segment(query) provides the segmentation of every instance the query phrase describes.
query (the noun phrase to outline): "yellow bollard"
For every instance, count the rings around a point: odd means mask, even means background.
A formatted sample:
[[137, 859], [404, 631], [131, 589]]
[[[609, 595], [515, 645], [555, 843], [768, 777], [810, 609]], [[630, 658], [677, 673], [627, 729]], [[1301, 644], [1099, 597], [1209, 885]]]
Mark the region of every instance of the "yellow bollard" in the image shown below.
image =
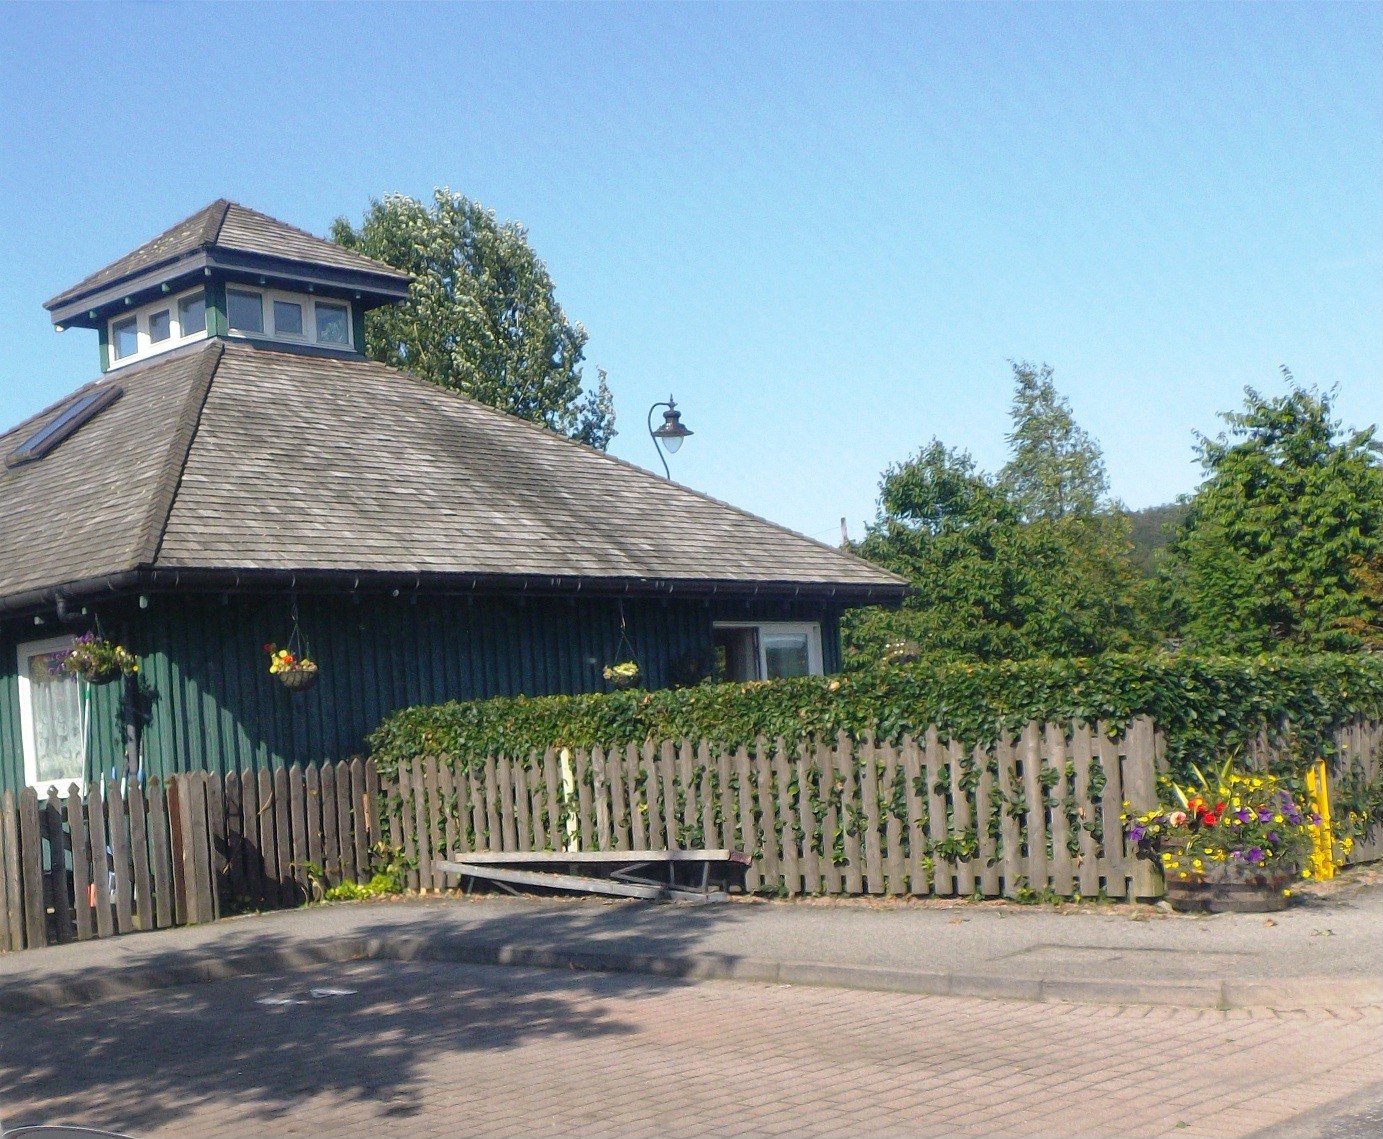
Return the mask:
[[1313, 828], [1313, 852], [1311, 861], [1313, 876], [1319, 880], [1333, 878], [1336, 872], [1335, 845], [1329, 800], [1327, 770], [1325, 760], [1318, 760], [1307, 773], [1306, 780], [1311, 810], [1320, 817], [1320, 826]]

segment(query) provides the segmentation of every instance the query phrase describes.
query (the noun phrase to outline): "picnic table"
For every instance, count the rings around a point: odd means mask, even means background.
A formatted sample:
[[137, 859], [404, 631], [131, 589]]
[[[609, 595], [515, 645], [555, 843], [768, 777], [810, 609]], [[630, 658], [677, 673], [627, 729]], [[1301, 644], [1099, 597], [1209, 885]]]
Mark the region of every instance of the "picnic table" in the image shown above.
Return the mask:
[[699, 849], [691, 850], [523, 852], [474, 852], [434, 863], [438, 870], [461, 877], [463, 891], [470, 894], [478, 881], [518, 894], [520, 887], [661, 901], [715, 902], [727, 899], [731, 887], [742, 886], [751, 859], [745, 852], [724, 849]]

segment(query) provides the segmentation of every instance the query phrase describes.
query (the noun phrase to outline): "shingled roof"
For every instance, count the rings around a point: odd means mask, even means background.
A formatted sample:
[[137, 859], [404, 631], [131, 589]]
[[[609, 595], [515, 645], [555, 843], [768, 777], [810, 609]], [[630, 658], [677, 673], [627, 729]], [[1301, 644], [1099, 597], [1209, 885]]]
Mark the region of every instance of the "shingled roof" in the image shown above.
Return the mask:
[[[0, 472], [0, 601], [136, 569], [192, 583], [206, 572], [454, 576], [496, 585], [752, 592], [760, 589], [834, 592], [843, 600], [897, 600], [906, 583], [880, 568], [460, 395], [370, 361], [301, 355], [242, 343], [214, 341], [168, 354], [97, 382], [121, 384], [125, 394], [45, 458]], [[0, 457], [62, 411], [69, 400], [0, 436]]]
[[44, 303], [49, 310], [63, 305], [76, 298], [175, 261], [201, 249], [218, 249], [276, 258], [281, 260], [385, 275], [406, 282], [408, 277], [395, 268], [226, 199], [219, 199]]

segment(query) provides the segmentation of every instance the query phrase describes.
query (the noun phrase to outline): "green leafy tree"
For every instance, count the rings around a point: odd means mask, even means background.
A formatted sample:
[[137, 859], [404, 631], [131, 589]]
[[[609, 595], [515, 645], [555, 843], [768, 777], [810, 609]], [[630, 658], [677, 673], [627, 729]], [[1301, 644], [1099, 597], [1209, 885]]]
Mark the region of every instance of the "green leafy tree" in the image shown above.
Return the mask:
[[414, 275], [408, 302], [371, 312], [366, 325], [367, 355], [604, 450], [615, 433], [613, 402], [602, 370], [594, 390], [583, 393], [581, 368], [587, 335], [581, 325], [570, 322], [556, 299], [553, 281], [518, 223], [498, 221], [494, 213], [461, 195], [438, 188], [431, 206], [400, 193], [372, 200], [358, 230], [342, 217], [332, 225], [333, 241]]
[[1026, 521], [1006, 482], [980, 472], [969, 455], [933, 441], [913, 458], [884, 472], [878, 516], [855, 551], [909, 578], [916, 590], [900, 610], [867, 609], [850, 614], [845, 627], [851, 658], [865, 662], [881, 659], [894, 644], [909, 643], [925, 654], [990, 659], [1088, 655], [1129, 646], [1140, 628], [1138, 576], [1127, 558], [1127, 522], [1115, 514]]
[[1344, 431], [1332, 414], [1332, 395], [1299, 387], [1284, 368], [1291, 389], [1281, 397], [1267, 397], [1248, 387], [1244, 409], [1222, 415], [1229, 429], [1215, 438], [1199, 437], [1199, 455], [1206, 477], [1191, 503], [1191, 511], [1163, 566], [1174, 609], [1189, 640], [1220, 651], [1264, 651], [1279, 647], [1354, 649], [1375, 639], [1383, 614], [1377, 577], [1383, 565], [1383, 473], [1373, 429]]
[[1108, 480], [1099, 445], [1075, 422], [1069, 401], [1056, 390], [1050, 365], [1038, 368], [1027, 362], [1012, 363], [1015, 388], [1010, 414], [1013, 429], [1007, 436], [1012, 456], [1000, 473], [1000, 480], [1026, 520], [1057, 520], [1073, 515], [1092, 516], [1108, 506]]

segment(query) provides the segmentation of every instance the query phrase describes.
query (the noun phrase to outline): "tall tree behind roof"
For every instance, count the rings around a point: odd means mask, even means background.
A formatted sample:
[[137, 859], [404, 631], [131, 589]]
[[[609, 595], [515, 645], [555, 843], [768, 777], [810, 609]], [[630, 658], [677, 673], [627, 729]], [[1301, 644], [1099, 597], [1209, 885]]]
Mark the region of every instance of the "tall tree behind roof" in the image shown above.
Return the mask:
[[530, 244], [522, 224], [501, 221], [482, 205], [444, 188], [435, 191], [431, 207], [403, 193], [372, 199], [358, 230], [344, 217], [333, 222], [332, 237], [337, 243], [413, 274], [408, 302], [368, 314], [365, 347], [369, 356], [604, 450], [615, 433], [613, 401], [601, 370], [594, 390], [582, 391], [582, 365], [587, 335], [582, 325], [569, 321], [556, 298], [551, 275]]
[[1052, 368], [1044, 364], [1040, 369], [1027, 362], [1013, 362], [1015, 388], [1011, 411], [1012, 430], [1006, 437], [1013, 455], [999, 475], [1026, 521], [1059, 519], [1072, 514], [1090, 516], [1108, 506], [1108, 480], [1099, 445], [1075, 422], [1069, 402], [1054, 388]]

